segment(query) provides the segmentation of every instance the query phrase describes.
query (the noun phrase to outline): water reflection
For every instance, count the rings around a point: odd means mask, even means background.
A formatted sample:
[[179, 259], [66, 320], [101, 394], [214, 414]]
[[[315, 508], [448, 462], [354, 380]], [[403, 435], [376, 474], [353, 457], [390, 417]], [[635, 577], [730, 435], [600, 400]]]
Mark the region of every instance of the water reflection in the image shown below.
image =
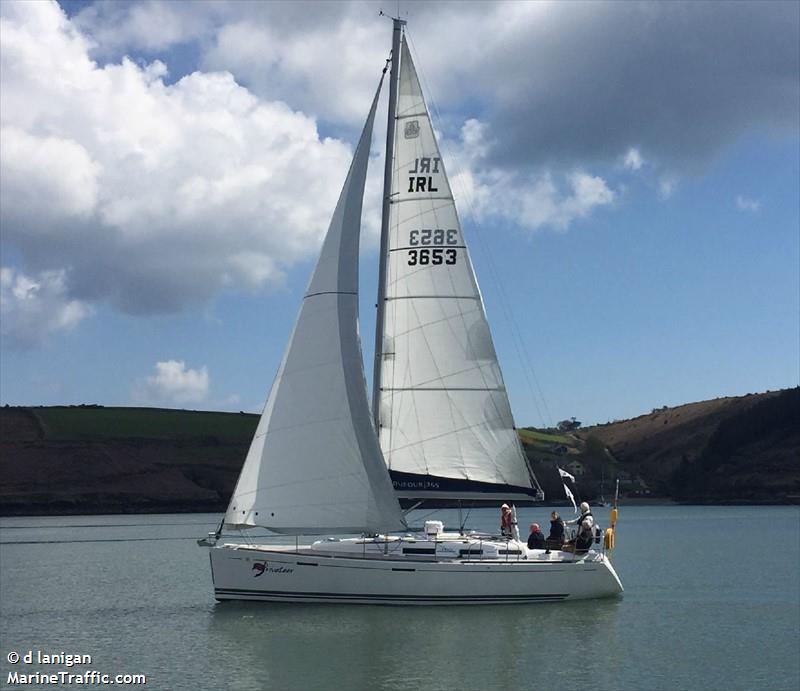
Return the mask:
[[[340, 688], [350, 689], [419, 687], [429, 689], [452, 688], [456, 679], [462, 688], [512, 688], [537, 686], [552, 675], [561, 676], [575, 654], [579, 660], [595, 640], [604, 640], [606, 661], [615, 660], [614, 635], [621, 600], [611, 599], [599, 601], [511, 606], [398, 607], [230, 602], [216, 604], [210, 619], [210, 643], [220, 654], [237, 656], [241, 671], [232, 688], [274, 687], [292, 689], [330, 688], [333, 679]], [[586, 681], [576, 668], [575, 688]]]

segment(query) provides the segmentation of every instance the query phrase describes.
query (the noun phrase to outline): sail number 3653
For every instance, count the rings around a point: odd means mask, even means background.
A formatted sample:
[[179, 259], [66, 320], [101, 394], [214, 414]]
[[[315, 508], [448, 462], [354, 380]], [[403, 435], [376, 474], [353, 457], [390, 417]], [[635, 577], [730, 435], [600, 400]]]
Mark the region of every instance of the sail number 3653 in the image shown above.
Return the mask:
[[443, 264], [452, 265], [456, 264], [457, 254], [456, 249], [428, 248], [422, 248], [418, 250], [414, 249], [409, 250], [408, 255], [408, 265], [412, 266], [417, 265], [439, 265]]
[[408, 249], [408, 265], [439, 265], [443, 264], [452, 265], [456, 263], [457, 257], [456, 249], [445, 246], [458, 244], [458, 234], [456, 229], [417, 229], [409, 231], [409, 246], [424, 246], [417, 249]]

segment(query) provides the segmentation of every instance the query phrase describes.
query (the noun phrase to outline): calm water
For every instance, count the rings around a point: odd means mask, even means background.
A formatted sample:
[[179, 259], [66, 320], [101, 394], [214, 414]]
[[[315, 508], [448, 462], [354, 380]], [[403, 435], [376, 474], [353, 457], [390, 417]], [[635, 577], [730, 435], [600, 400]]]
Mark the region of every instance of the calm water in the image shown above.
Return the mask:
[[[215, 527], [216, 515], [181, 515], [2, 519], [0, 523], [0, 687], [6, 688], [8, 671], [67, 670], [64, 666], [9, 665], [9, 651], [62, 651], [92, 654], [91, 669], [112, 674], [146, 674], [151, 689], [800, 689], [800, 510], [796, 507], [621, 507], [615, 564], [627, 592], [618, 600], [514, 606], [397, 608], [376, 606], [274, 605], [263, 603], [214, 603], [206, 552], [193, 541]], [[497, 511], [473, 511], [470, 523], [475, 528], [494, 528]], [[544, 522], [549, 509], [521, 509], [519, 523]]]

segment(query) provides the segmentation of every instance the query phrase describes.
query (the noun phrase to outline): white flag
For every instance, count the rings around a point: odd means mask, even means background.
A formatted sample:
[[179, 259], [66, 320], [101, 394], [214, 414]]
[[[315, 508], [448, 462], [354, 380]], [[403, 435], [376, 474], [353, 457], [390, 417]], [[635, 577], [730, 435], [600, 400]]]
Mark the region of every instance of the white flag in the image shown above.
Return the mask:
[[570, 499], [576, 513], [577, 513], [577, 507], [573, 493], [571, 491], [565, 483], [563, 485], [567, 498]]
[[568, 478], [573, 482], [575, 482], [575, 477], [566, 471], [559, 467], [557, 467], [559, 473], [562, 478]]

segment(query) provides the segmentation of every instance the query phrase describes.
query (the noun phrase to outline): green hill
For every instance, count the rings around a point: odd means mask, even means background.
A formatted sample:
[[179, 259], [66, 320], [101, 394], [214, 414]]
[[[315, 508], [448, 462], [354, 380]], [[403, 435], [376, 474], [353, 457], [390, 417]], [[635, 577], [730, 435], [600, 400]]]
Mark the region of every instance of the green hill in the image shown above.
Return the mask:
[[257, 415], [144, 408], [108, 408], [96, 406], [34, 408], [0, 408], [0, 467], [4, 480], [0, 493], [0, 514], [119, 513], [202, 511], [224, 511], [258, 421]]
[[[259, 418], [251, 414], [144, 408], [117, 408], [90, 405], [63, 407], [0, 407], [0, 515], [220, 511], [225, 509]], [[557, 466], [577, 476], [581, 497], [594, 501], [603, 491], [608, 499], [615, 478], [620, 478], [623, 495], [675, 499], [694, 502], [752, 502], [775, 503], [800, 501], [800, 388], [785, 391], [700, 402], [674, 408], [660, 408], [637, 418], [563, 433], [552, 430], [520, 429], [518, 435], [549, 500], [562, 500], [563, 492]]]
[[615, 464], [617, 474], [623, 478], [623, 487], [628, 493], [671, 498], [694, 503], [800, 503], [800, 387], [781, 391], [721, 398], [670, 408], [666, 406], [630, 420], [620, 421], [579, 430], [578, 435], [588, 443], [593, 440], [606, 447]]

